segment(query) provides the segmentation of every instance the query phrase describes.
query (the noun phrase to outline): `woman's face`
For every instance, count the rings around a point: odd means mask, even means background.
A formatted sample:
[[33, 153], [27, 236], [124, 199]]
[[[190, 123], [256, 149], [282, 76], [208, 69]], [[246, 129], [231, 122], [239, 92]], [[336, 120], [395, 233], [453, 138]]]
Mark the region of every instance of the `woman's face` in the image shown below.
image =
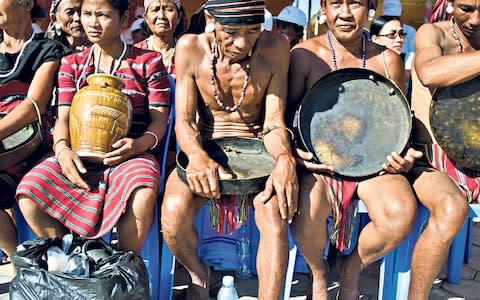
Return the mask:
[[62, 29], [66, 34], [68, 36], [76, 37], [76, 38], [84, 36], [84, 31], [80, 21], [81, 0], [62, 0], [59, 4], [55, 15], [56, 21], [60, 24]]
[[376, 43], [384, 46], [392, 50], [398, 54], [400, 54], [405, 40], [405, 34], [401, 22], [397, 20], [392, 20], [384, 24], [378, 35], [372, 36], [372, 40]]
[[30, 11], [26, 9], [23, 5], [19, 4], [18, 0], [7, 0], [3, 1], [0, 1], [0, 28], [3, 29], [14, 28], [18, 27], [19, 20], [24, 20], [30, 16]]
[[167, 34], [173, 35], [177, 26], [181, 22], [177, 7], [173, 1], [169, 0], [158, 0], [153, 2], [146, 8], [145, 17], [147, 24], [154, 35], [161, 36]]
[[92, 42], [101, 45], [108, 45], [120, 39], [121, 32], [121, 28], [127, 25], [128, 19], [128, 14], [120, 15], [118, 10], [113, 7], [105, 0], [83, 0], [81, 8], [81, 23], [88, 38]]

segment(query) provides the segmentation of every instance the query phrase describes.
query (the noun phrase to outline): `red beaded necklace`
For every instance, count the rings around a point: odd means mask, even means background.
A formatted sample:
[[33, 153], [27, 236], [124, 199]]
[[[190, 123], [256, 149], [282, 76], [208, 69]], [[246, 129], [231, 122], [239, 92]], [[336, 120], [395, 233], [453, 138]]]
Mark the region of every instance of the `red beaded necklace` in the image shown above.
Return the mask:
[[[215, 74], [216, 68], [216, 60], [218, 53], [218, 44], [214, 41], [211, 46], [211, 52], [212, 56], [211, 63], [211, 83], [213, 94], [215, 100], [222, 110], [229, 112], [235, 112], [240, 106], [244, 100], [249, 79], [250, 79], [250, 63], [247, 63], [245, 69], [245, 78], [244, 83], [242, 87], [241, 95], [237, 104], [235, 104], [231, 107], [226, 105], [220, 100], [216, 86], [218, 85]], [[251, 51], [247, 57], [247, 58], [251, 58]]]

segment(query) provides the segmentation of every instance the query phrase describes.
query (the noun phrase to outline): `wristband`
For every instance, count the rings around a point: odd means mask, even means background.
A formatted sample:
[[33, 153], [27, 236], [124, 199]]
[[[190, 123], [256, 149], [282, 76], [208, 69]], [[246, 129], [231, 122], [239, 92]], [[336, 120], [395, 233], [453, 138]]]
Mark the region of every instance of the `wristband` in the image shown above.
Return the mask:
[[260, 137], [263, 138], [268, 134], [273, 131], [279, 129], [280, 129], [284, 130], [288, 132], [290, 136], [290, 140], [293, 141], [295, 138], [295, 136], [292, 130], [287, 127], [282, 127], [274, 125], [275, 126], [265, 128], [260, 134]]
[[66, 138], [62, 138], [58, 140], [53, 144], [52, 148], [54, 152], [56, 147], [60, 142], [64, 141], [67, 142], [68, 145], [68, 140]]
[[278, 154], [275, 160], [275, 161], [279, 161], [277, 160], [281, 157], [279, 156], [286, 155], [287, 155], [291, 158], [295, 160], [295, 159], [292, 153], [288, 152], [283, 152], [279, 154]]
[[62, 148], [56, 153], [55, 152], [55, 156], [58, 162], [58, 159], [61, 153], [65, 151], [66, 150], [70, 150], [71, 152], [71, 148], [67, 146], [66, 146]]
[[148, 130], [144, 132], [144, 134], [148, 134], [153, 136], [155, 140], [155, 142], [153, 146], [151, 147], [150, 148], [150, 149], [154, 149], [158, 144], [159, 140], [157, 135], [151, 131], [148, 131]]

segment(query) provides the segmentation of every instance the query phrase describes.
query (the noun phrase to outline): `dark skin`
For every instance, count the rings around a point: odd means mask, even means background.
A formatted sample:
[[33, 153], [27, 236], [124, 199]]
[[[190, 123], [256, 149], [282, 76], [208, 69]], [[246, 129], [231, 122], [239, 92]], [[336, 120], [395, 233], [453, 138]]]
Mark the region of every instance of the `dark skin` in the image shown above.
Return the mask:
[[[245, 137], [255, 137], [264, 128], [279, 128], [265, 135], [263, 141], [267, 151], [277, 160], [266, 183], [264, 191], [255, 196], [253, 203], [255, 210], [255, 217], [261, 236], [257, 258], [257, 268], [259, 276], [259, 299], [279, 299], [282, 290], [288, 253], [288, 225], [296, 211], [298, 187], [296, 175], [296, 162], [291, 154], [289, 133], [285, 129], [286, 85], [289, 55], [289, 45], [283, 37], [269, 32], [261, 32], [261, 24], [243, 25], [223, 25], [218, 23], [207, 13], [207, 22], [215, 23], [215, 33], [205, 33], [198, 35], [185, 35], [177, 42], [176, 55], [177, 85], [176, 90], [176, 134], [180, 148], [190, 159], [186, 169], [188, 185], [184, 184], [178, 177], [176, 172], [172, 172], [168, 179], [162, 207], [162, 226], [165, 240], [172, 251], [189, 272], [193, 281], [186, 296], [192, 299], [208, 299], [208, 269], [197, 257], [198, 236], [193, 227], [193, 219], [209, 198], [220, 198], [219, 179], [232, 177], [211, 158], [202, 146], [202, 139], [230, 136]], [[218, 54], [215, 69], [219, 97], [225, 106], [238, 105], [245, 79], [245, 70], [250, 63], [250, 76], [243, 101], [237, 111], [231, 112], [224, 111], [214, 98], [211, 83], [211, 47], [215, 40], [218, 45]]]
[[[414, 140], [419, 143], [428, 144], [437, 143], [430, 128], [429, 113], [432, 91], [439, 87], [445, 87], [467, 81], [480, 75], [478, 67], [478, 60], [480, 56], [480, 2], [472, 0], [457, 0], [452, 3], [454, 9], [453, 16], [455, 21], [453, 27], [455, 33], [459, 38], [462, 48], [462, 54], [458, 50], [457, 43], [451, 31], [451, 21], [446, 21], [421, 25], [415, 37], [415, 57], [413, 74], [412, 107], [415, 112], [416, 122]], [[411, 281], [409, 289], [409, 299], [427, 299], [433, 282], [445, 260], [451, 243], [463, 225], [468, 211], [468, 204], [464, 195], [453, 181], [445, 174], [430, 167], [417, 167], [412, 170], [412, 175], [415, 179], [413, 185], [418, 198], [430, 211], [430, 218], [427, 225], [417, 242], [413, 253], [412, 262]]]
[[[361, 232], [357, 247], [343, 262], [340, 272], [341, 284], [337, 299], [358, 299], [358, 278], [361, 270], [396, 247], [410, 231], [416, 213], [416, 201], [406, 178], [400, 174], [408, 171], [421, 153], [409, 148], [404, 157], [394, 152], [386, 158], [382, 175], [358, 182], [357, 193], [367, 207], [371, 221]], [[327, 269], [322, 257], [318, 255], [328, 242], [326, 227], [326, 220], [332, 209], [329, 191], [320, 174], [334, 174], [334, 169], [330, 166], [313, 163], [313, 154], [298, 150], [298, 164], [304, 168], [300, 176], [299, 213], [295, 216], [292, 229], [295, 239], [313, 274], [312, 299], [328, 299], [327, 286]], [[327, 24], [331, 31], [333, 48], [336, 54], [336, 63], [338, 68], [359, 68], [362, 64], [362, 37], [369, 5], [367, 1], [345, 0], [329, 0], [320, 2], [327, 19]], [[292, 50], [289, 73], [289, 111], [293, 113], [307, 91], [318, 80], [334, 69], [332, 52], [329, 46], [326, 34], [302, 42]], [[383, 50], [390, 79], [404, 91], [404, 70], [402, 60], [397, 54], [374, 43], [366, 41], [365, 53], [366, 61], [366, 68], [386, 76], [382, 55]]]

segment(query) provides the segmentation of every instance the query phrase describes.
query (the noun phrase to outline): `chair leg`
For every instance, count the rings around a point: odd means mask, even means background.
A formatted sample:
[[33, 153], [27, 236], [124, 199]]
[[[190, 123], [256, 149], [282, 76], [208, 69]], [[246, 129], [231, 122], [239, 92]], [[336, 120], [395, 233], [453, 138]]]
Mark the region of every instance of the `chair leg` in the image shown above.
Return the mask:
[[160, 270], [159, 253], [158, 251], [160, 243], [159, 242], [159, 235], [158, 210], [157, 204], [154, 209], [154, 216], [153, 223], [148, 234], [147, 238], [141, 251], [141, 255], [149, 273], [150, 291], [153, 300], [160, 299], [159, 295], [160, 277], [159, 279]]
[[161, 262], [161, 266], [159, 286], [159, 300], [168, 300], [172, 299], [172, 292], [174, 281], [175, 264], [176, 262], [175, 256], [172, 253], [168, 248], [165, 242], [163, 242], [162, 247]]
[[284, 287], [284, 291], [283, 298], [281, 299], [288, 300], [290, 297], [291, 289], [291, 285], [292, 285], [295, 266], [295, 262], [297, 254], [297, 247], [293, 239], [290, 230], [290, 226], [288, 230], [289, 248], [289, 256]]
[[36, 237], [32, 230], [31, 230], [19, 208], [18, 205], [14, 205], [15, 218], [17, 230], [18, 238], [18, 243], [20, 244], [24, 242], [24, 241], [31, 240], [35, 239]]
[[471, 221], [471, 218], [467, 218], [462, 228], [458, 233], [451, 245], [449, 251], [448, 255], [447, 272], [447, 282], [454, 284], [459, 284], [461, 280], [462, 271], [463, 267], [464, 259], [466, 251], [466, 247], [471, 247], [471, 244], [468, 243], [468, 237], [469, 225]]
[[411, 260], [415, 244], [423, 229], [425, 222], [428, 220], [429, 214], [428, 210], [419, 202], [417, 215], [413, 230], [396, 249], [392, 250], [389, 254], [385, 256], [382, 262], [380, 270], [379, 291], [379, 299], [383, 299], [390, 300], [390, 299], [401, 300], [407, 299], [410, 280]]

